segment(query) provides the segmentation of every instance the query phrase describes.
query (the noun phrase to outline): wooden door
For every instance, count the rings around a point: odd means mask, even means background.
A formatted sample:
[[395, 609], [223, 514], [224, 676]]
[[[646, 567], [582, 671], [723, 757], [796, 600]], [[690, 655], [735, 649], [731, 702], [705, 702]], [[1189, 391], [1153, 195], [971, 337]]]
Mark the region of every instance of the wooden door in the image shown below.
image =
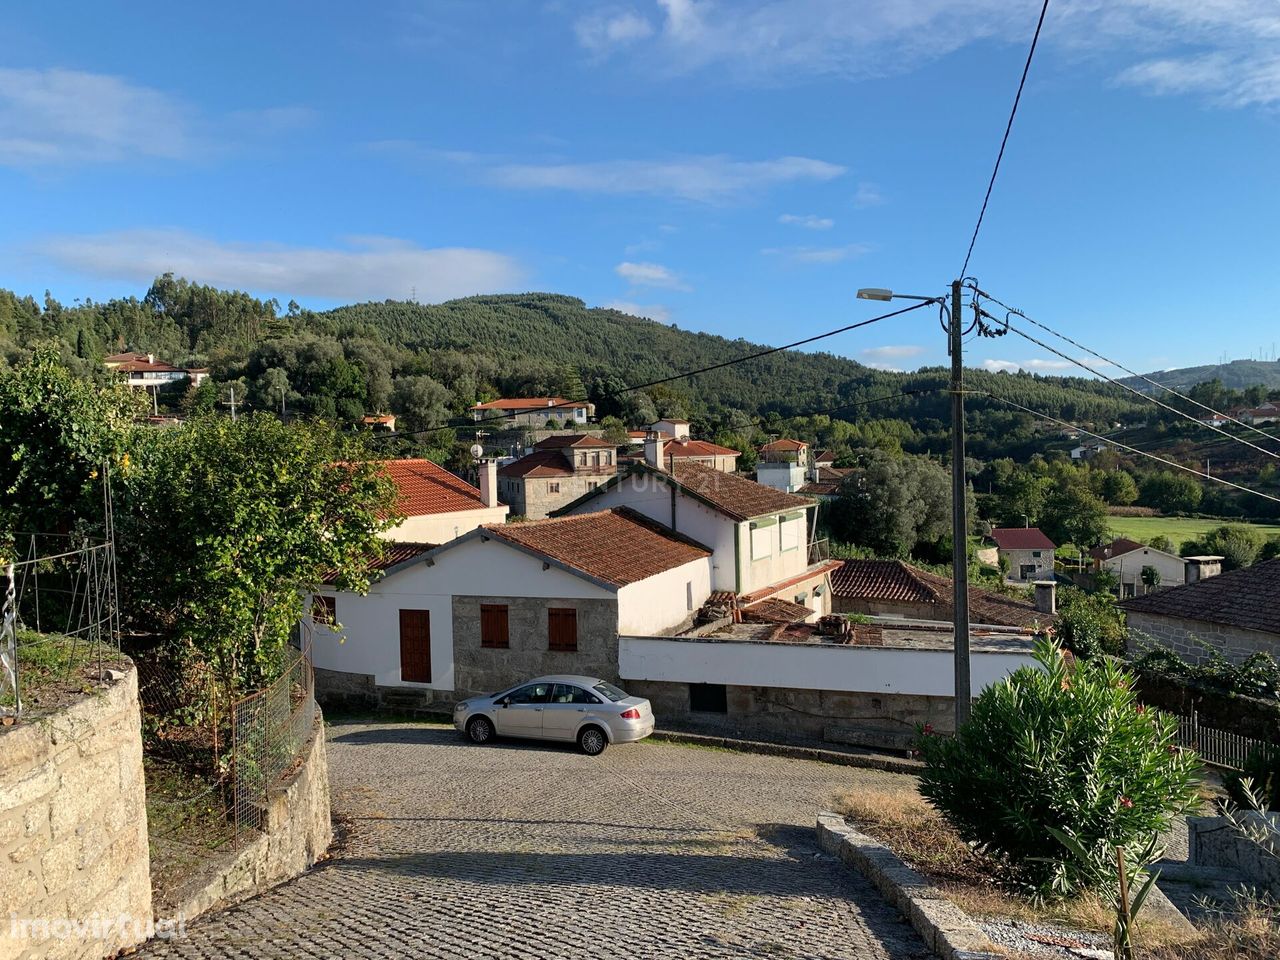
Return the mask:
[[431, 683], [430, 630], [429, 610], [411, 610], [401, 609], [399, 613], [401, 678], [405, 682]]

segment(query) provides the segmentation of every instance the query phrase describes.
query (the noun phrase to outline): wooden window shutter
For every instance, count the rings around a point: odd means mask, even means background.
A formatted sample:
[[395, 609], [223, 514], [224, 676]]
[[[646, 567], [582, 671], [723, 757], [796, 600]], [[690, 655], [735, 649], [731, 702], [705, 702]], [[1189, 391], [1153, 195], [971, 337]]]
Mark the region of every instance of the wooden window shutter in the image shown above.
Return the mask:
[[399, 613], [401, 681], [431, 683], [430, 630], [429, 610], [409, 610], [401, 609]]
[[577, 610], [573, 608], [548, 608], [548, 649], [558, 651], [577, 651]]
[[481, 648], [488, 648], [505, 649], [509, 647], [509, 622], [507, 605], [489, 604], [480, 604]]

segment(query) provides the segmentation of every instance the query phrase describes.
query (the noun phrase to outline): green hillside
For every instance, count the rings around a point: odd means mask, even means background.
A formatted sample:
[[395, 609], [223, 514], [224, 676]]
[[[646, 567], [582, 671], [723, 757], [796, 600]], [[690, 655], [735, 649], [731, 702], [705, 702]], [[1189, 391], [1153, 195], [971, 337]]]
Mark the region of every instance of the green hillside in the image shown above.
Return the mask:
[[[1197, 384], [1218, 380], [1224, 389], [1242, 391], [1250, 387], [1261, 386], [1269, 390], [1280, 388], [1280, 361], [1267, 361], [1243, 359], [1223, 364], [1214, 364], [1157, 371], [1145, 375], [1150, 379], [1183, 392]], [[1146, 393], [1155, 389], [1139, 378], [1130, 378], [1123, 381]]]

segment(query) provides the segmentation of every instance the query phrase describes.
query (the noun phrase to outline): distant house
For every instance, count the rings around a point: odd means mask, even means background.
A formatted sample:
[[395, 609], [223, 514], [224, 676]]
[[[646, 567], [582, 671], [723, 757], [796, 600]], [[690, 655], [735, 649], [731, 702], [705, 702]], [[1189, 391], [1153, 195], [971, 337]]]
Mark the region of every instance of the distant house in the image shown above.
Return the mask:
[[834, 466], [835, 456], [833, 452], [829, 450], [822, 450], [815, 453], [812, 458], [813, 466], [819, 468], [829, 468]]
[[1117, 578], [1121, 597], [1130, 597], [1149, 592], [1144, 576], [1147, 569], [1153, 569], [1158, 575], [1158, 585], [1161, 589], [1184, 584], [1187, 561], [1181, 557], [1126, 538], [1118, 538], [1110, 543], [1096, 547], [1089, 552], [1095, 571], [1107, 570]]
[[503, 466], [498, 471], [499, 495], [511, 508], [513, 515], [531, 519], [542, 519], [554, 510], [575, 500], [617, 473], [617, 452], [613, 445], [597, 437], [577, 434], [552, 436], [540, 441], [529, 454]]
[[738, 595], [746, 603], [777, 596], [808, 607], [815, 616], [830, 612], [829, 573], [835, 564], [810, 555], [810, 515], [814, 502], [692, 461], [675, 461], [668, 470], [648, 462], [632, 464], [594, 491], [559, 511], [562, 516], [621, 505], [635, 510], [672, 530], [707, 545], [713, 552], [712, 589]]
[[997, 528], [992, 530], [991, 538], [996, 544], [1000, 558], [1009, 558], [1009, 579], [1026, 582], [1042, 579], [1052, 579], [1054, 574], [1054, 558], [1055, 544], [1036, 527], [1020, 528]]
[[1189, 662], [1200, 662], [1209, 656], [1203, 644], [1236, 664], [1257, 651], [1280, 657], [1280, 558], [1207, 578], [1198, 579], [1180, 586], [1121, 601], [1130, 632], [1129, 647], [1136, 652], [1147, 641], [1152, 641], [1173, 651]]
[[782, 438], [766, 444], [760, 448], [756, 471], [756, 479], [761, 484], [790, 493], [798, 491], [806, 482], [810, 467], [809, 447], [807, 443], [795, 439]]
[[644, 446], [646, 462], [660, 462], [668, 467], [676, 463], [685, 462], [698, 463], [724, 473], [732, 473], [736, 471], [737, 460], [740, 455], [739, 451], [707, 441], [688, 439], [673, 439], [663, 433], [651, 429], [646, 435]]
[[[899, 560], [845, 560], [831, 575], [834, 612], [896, 617], [927, 621], [950, 621], [954, 615], [952, 579], [925, 571]], [[1051, 585], [1048, 590], [1037, 594], [1040, 605], [974, 587], [969, 589], [970, 619], [972, 624], [1011, 627], [1047, 626], [1056, 618], [1054, 590]]]
[[504, 425], [534, 428], [544, 427], [548, 420], [579, 425], [586, 424], [594, 415], [594, 405], [585, 401], [570, 401], [560, 397], [499, 399], [475, 404], [469, 409], [475, 421], [502, 420]]
[[1103, 442], [1094, 442], [1077, 446], [1070, 451], [1071, 460], [1089, 460], [1096, 456], [1102, 452], [1111, 449], [1111, 445]]
[[808, 472], [806, 483], [794, 491], [797, 495], [812, 497], [822, 500], [830, 500], [839, 495], [840, 488], [846, 476], [852, 472], [852, 468], [837, 468], [825, 465], [819, 465], [816, 461]]
[[153, 354], [127, 352], [107, 356], [103, 362], [104, 366], [131, 388], [157, 391], [168, 387], [183, 386], [189, 382], [199, 386], [209, 375], [208, 368], [180, 368], [156, 359]]
[[372, 431], [379, 432], [394, 432], [397, 418], [394, 414], [372, 414], [361, 417], [361, 424]]
[[1242, 421], [1256, 426], [1263, 424], [1280, 422], [1280, 403], [1274, 402], [1264, 402], [1257, 407], [1249, 409], [1243, 412]]
[[376, 566], [377, 579], [366, 596], [323, 588], [313, 594], [311, 631], [318, 692], [324, 700], [408, 707], [495, 691], [538, 674], [582, 674], [618, 679], [618, 634], [664, 635], [688, 622], [710, 594], [711, 550], [629, 510], [615, 509], [556, 519], [481, 526], [444, 545], [396, 544]]
[[396, 510], [405, 517], [396, 527], [383, 533], [382, 537], [389, 540], [435, 544], [445, 543], [484, 524], [503, 523], [509, 509], [498, 501], [496, 467], [492, 461], [482, 465], [479, 490], [428, 459], [398, 459], [379, 462], [397, 489]]

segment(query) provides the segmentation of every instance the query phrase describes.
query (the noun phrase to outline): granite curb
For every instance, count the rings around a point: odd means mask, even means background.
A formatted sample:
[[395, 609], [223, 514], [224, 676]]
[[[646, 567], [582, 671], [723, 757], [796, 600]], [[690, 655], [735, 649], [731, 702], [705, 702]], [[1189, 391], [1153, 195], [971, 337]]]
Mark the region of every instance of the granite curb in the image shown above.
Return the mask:
[[712, 747], [743, 752], [878, 770], [886, 772], [918, 775], [924, 766], [919, 762], [872, 753], [836, 750], [712, 735], [660, 729], [654, 731], [650, 739], [655, 741]]
[[822, 811], [817, 818], [817, 837], [821, 849], [859, 871], [871, 881], [888, 901], [900, 911], [930, 948], [943, 960], [999, 960], [1004, 955], [991, 951], [993, 945], [974, 921], [920, 874], [903, 863], [889, 848], [849, 826], [842, 815]]

